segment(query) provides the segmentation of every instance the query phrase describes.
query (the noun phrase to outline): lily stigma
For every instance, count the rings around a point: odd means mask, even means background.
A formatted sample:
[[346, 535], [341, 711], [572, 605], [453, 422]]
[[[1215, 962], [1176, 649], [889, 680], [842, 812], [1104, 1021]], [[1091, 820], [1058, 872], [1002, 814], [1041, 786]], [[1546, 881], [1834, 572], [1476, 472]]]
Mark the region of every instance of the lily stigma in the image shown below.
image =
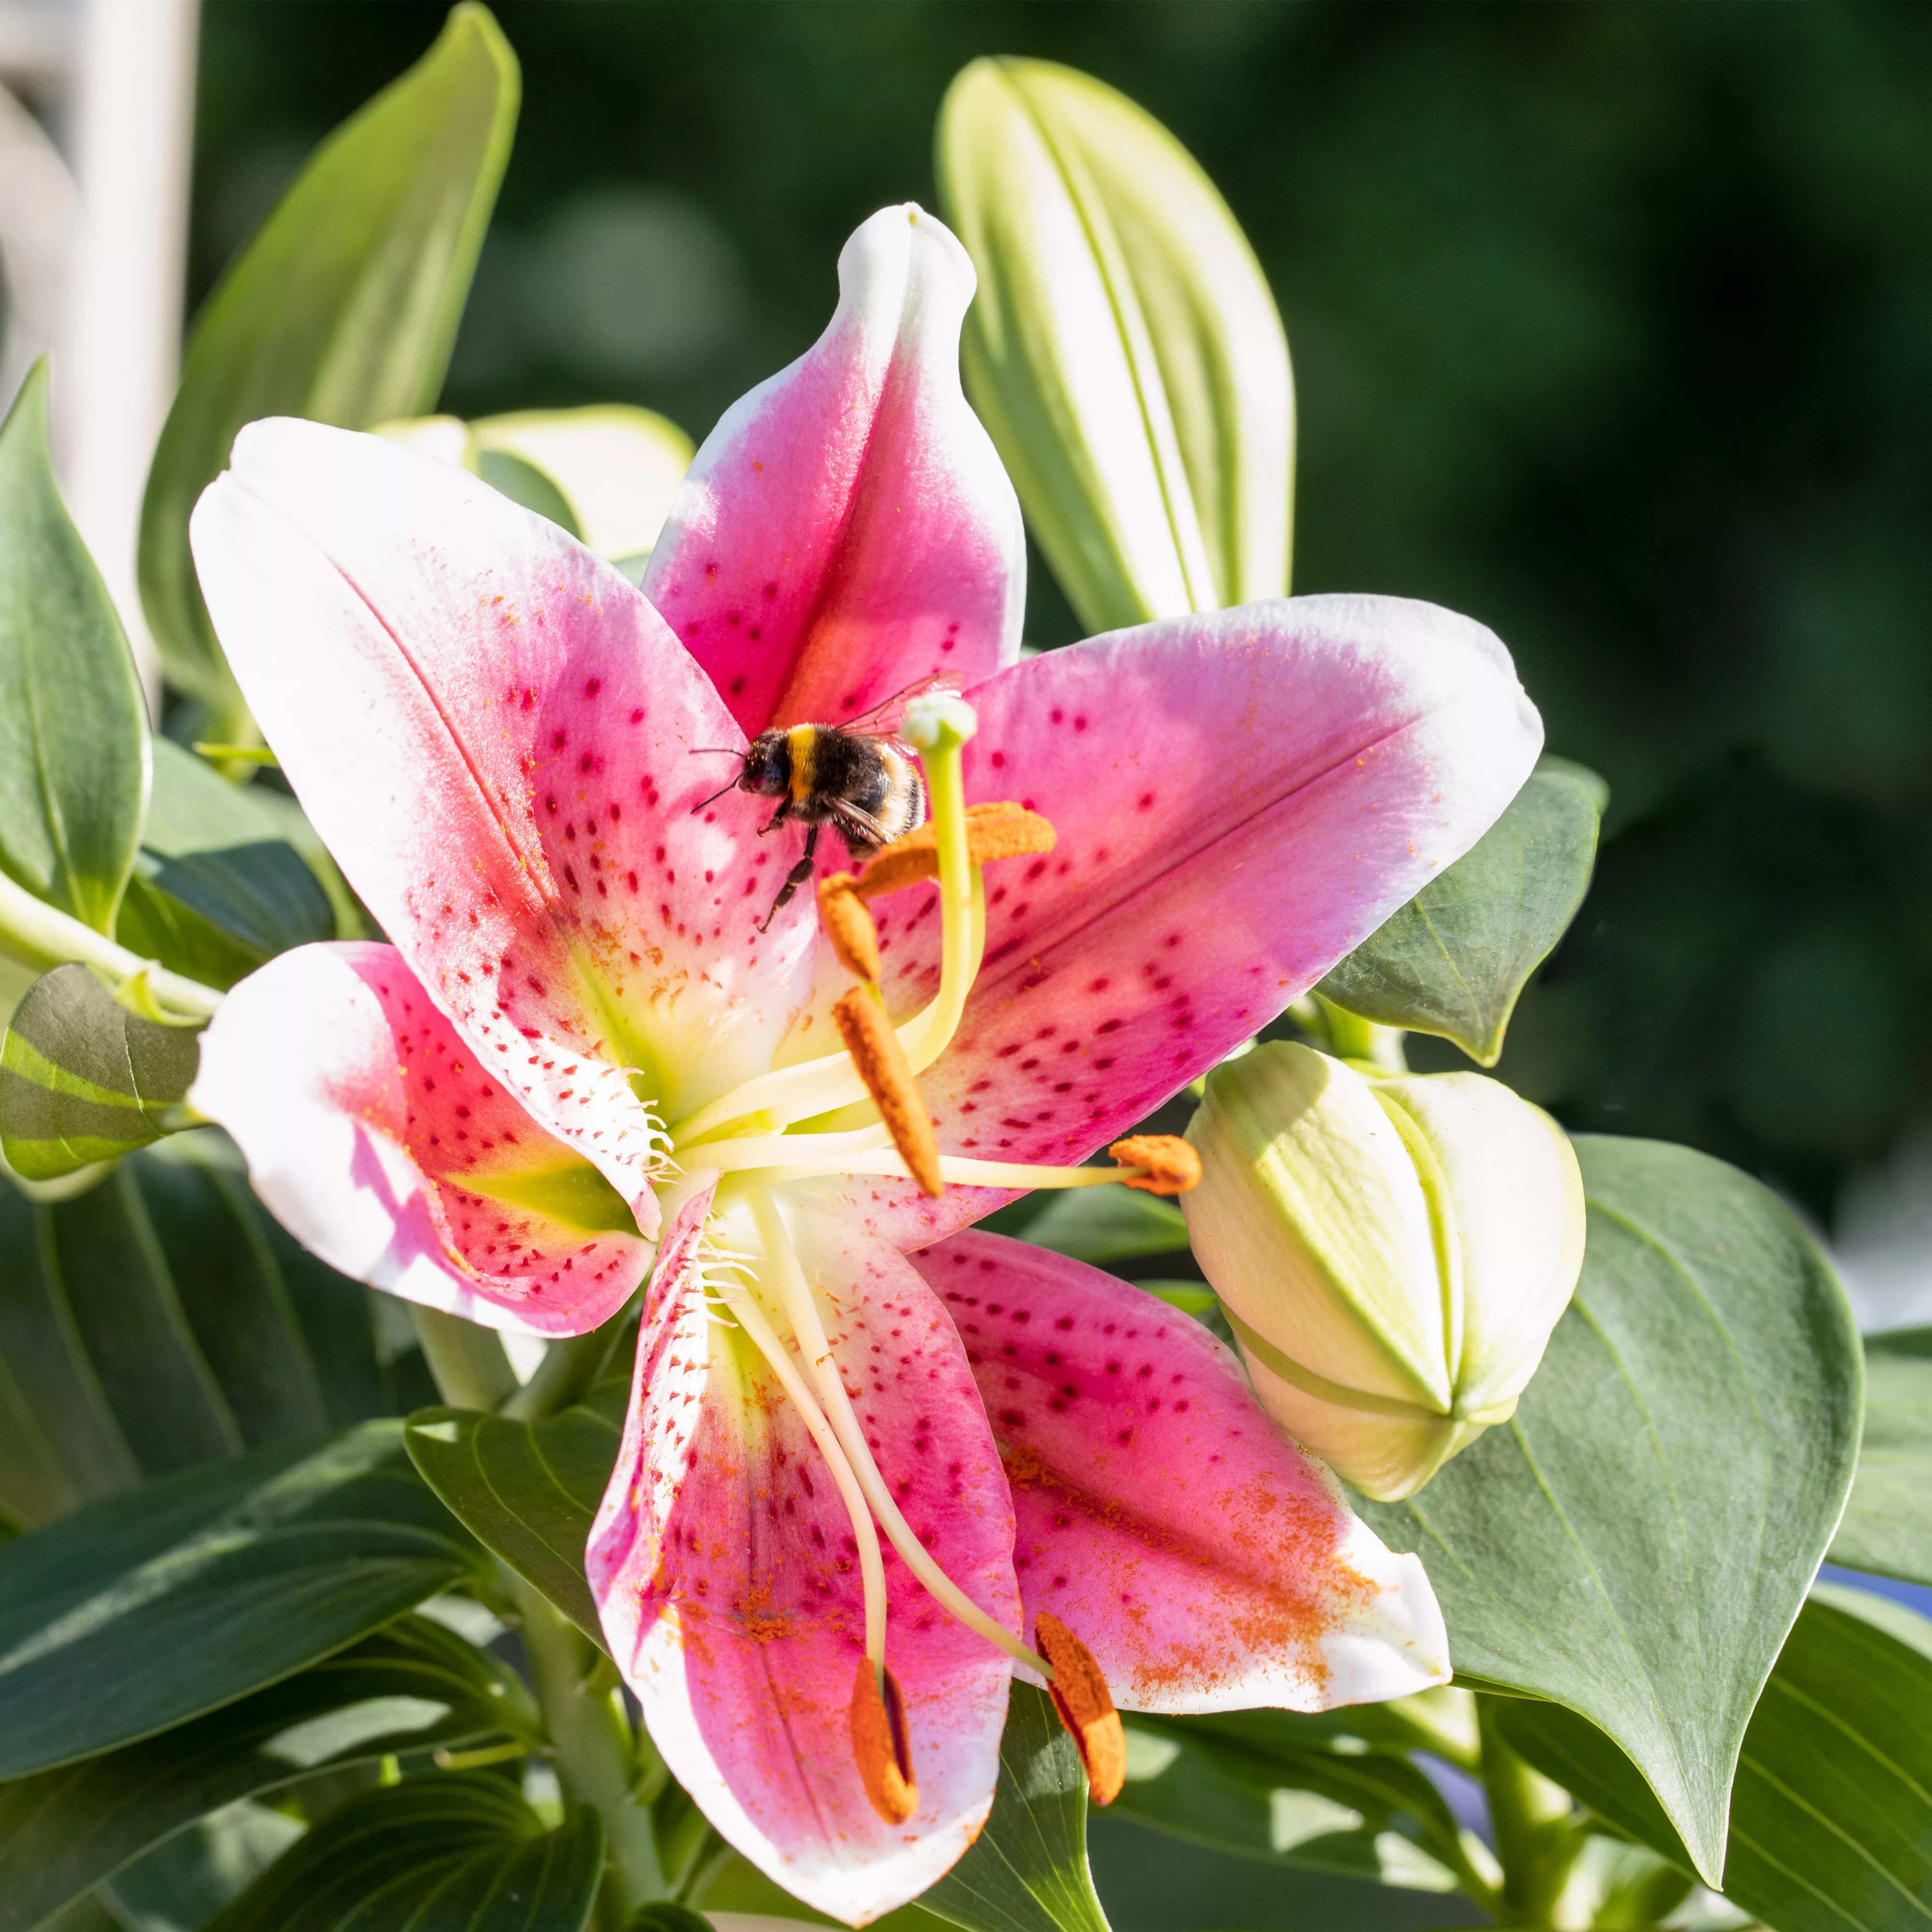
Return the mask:
[[[725, 413], [688, 472], [640, 591], [562, 531], [457, 470], [377, 439], [286, 420], [250, 425], [195, 515], [197, 568], [230, 665], [286, 778], [388, 943], [298, 947], [236, 987], [206, 1033], [192, 1103], [235, 1137], [264, 1203], [324, 1260], [376, 1287], [499, 1328], [559, 1337], [598, 1328], [646, 1282], [627, 1422], [586, 1561], [608, 1646], [669, 1768], [734, 1847], [799, 1898], [856, 1924], [916, 1897], [958, 1858], [987, 1817], [1011, 1676], [1048, 1676], [1104, 1787], [1106, 1693], [1127, 1709], [1323, 1708], [1443, 1681], [1442, 1624], [1418, 1563], [1384, 1548], [1326, 1474], [1270, 1424], [1228, 1350], [1152, 1295], [1049, 1250], [970, 1228], [1023, 1189], [1167, 1178], [1158, 1146], [1108, 1170], [1079, 1166], [1256, 1032], [1487, 829], [1534, 764], [1541, 731], [1498, 641], [1466, 619], [1395, 598], [1314, 597], [1175, 618], [1022, 660], [1024, 538], [1012, 488], [958, 385], [958, 330], [974, 285], [964, 250], [929, 215], [897, 207], [864, 224], [840, 258], [841, 304], [818, 345]], [[855, 715], [940, 674], [962, 688], [914, 713], [931, 811], [919, 832], [773, 910], [803, 842], [694, 752]]]

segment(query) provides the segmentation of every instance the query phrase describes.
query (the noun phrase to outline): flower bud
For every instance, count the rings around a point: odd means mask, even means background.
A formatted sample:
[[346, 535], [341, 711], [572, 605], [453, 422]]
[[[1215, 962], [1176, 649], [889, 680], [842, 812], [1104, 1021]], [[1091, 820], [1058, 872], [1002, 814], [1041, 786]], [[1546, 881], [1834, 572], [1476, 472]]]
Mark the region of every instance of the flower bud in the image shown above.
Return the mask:
[[971, 254], [980, 282], [962, 341], [965, 385], [1013, 480], [1028, 522], [1081, 620], [1095, 631], [1282, 596], [1288, 588], [1294, 436], [1292, 386], [1285, 334], [1267, 284], [1241, 230], [1205, 173], [1165, 128], [1122, 94], [1075, 70], [1040, 61], [987, 58], [967, 67], [950, 88], [939, 121], [938, 165], [943, 211]]
[[1554, 1120], [1498, 1082], [1473, 1072], [1378, 1077], [1299, 1044], [1270, 1043], [1215, 1070], [1188, 1135], [1202, 1159], [1202, 1183], [1180, 1199], [1194, 1250], [1239, 1339], [1258, 1396], [1282, 1427], [1371, 1498], [1394, 1501], [1412, 1493], [1487, 1426], [1510, 1417], [1578, 1279], [1584, 1247], [1585, 1202], [1574, 1150]]

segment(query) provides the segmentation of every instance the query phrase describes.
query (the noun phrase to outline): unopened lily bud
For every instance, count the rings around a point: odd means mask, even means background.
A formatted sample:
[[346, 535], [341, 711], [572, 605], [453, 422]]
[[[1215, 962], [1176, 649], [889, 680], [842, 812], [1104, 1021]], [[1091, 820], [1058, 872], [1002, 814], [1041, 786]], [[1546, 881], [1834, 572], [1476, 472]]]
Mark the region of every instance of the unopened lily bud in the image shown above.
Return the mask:
[[1293, 391], [1286, 337], [1267, 282], [1238, 224], [1204, 172], [1166, 129], [1130, 100], [1086, 75], [1048, 62], [1003, 58], [976, 60], [955, 80], [940, 112], [937, 155], [942, 209], [971, 254], [980, 284], [962, 340], [965, 386], [1012, 478], [1032, 530], [1080, 618], [1094, 632], [1282, 596], [1288, 589], [1294, 442]]
[[1552, 1120], [1498, 1082], [1472, 1072], [1377, 1078], [1300, 1045], [1270, 1043], [1215, 1070], [1188, 1136], [1202, 1159], [1202, 1183], [1181, 1199], [1193, 1248], [1239, 1339], [1258, 1396], [1282, 1427], [1371, 1498], [1393, 1501], [1413, 1492], [1486, 1427], [1510, 1418], [1574, 1289], [1582, 1264], [1586, 1218], [1580, 1174], [1570, 1144]]

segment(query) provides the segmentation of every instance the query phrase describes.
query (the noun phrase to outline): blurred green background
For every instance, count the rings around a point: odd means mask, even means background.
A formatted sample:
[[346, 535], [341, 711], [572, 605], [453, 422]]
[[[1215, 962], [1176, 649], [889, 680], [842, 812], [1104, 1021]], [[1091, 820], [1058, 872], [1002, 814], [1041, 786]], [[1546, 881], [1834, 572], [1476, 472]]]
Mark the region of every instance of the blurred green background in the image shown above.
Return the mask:
[[[1502, 1070], [1574, 1126], [1689, 1140], [1766, 1176], [1826, 1216], [1847, 1174], [1882, 1154], [1924, 1103], [1932, 958], [1932, 11], [1862, 4], [1304, 4], [1289, 0], [508, 0], [496, 10], [524, 63], [526, 104], [446, 399], [460, 413], [620, 397], [662, 408], [700, 437], [731, 398], [805, 348], [830, 311], [838, 245], [880, 203], [932, 198], [932, 122], [948, 79], [977, 53], [1022, 51], [1065, 60], [1118, 85], [1168, 122], [1220, 182], [1270, 273], [1294, 350], [1304, 427], [1296, 587], [1404, 592], [1475, 614], [1510, 644], [1559, 752], [1597, 766], [1613, 787], [1610, 836], [1585, 915], [1526, 1003]], [[314, 141], [422, 50], [441, 23], [439, 0], [209, 0], [204, 28], [192, 278], [203, 292]], [[1036, 560], [1031, 641], [1064, 642], [1072, 620]]]

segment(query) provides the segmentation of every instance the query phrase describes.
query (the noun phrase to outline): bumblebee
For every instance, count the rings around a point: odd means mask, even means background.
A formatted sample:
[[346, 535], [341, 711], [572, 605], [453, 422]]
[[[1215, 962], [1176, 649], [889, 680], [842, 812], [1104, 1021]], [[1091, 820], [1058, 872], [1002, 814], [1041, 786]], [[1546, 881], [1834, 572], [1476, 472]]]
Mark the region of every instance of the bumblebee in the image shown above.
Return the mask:
[[910, 700], [928, 691], [958, 688], [957, 678], [943, 676], [920, 680], [868, 712], [841, 724], [802, 723], [762, 732], [741, 755], [742, 768], [733, 782], [693, 808], [700, 812], [730, 789], [780, 801], [768, 821], [758, 829], [762, 837], [791, 819], [808, 827], [802, 854], [787, 875], [760, 928], [761, 932], [814, 873], [818, 836], [828, 823], [838, 832], [854, 861], [860, 861], [924, 822], [927, 802], [915, 755], [895, 732]]

